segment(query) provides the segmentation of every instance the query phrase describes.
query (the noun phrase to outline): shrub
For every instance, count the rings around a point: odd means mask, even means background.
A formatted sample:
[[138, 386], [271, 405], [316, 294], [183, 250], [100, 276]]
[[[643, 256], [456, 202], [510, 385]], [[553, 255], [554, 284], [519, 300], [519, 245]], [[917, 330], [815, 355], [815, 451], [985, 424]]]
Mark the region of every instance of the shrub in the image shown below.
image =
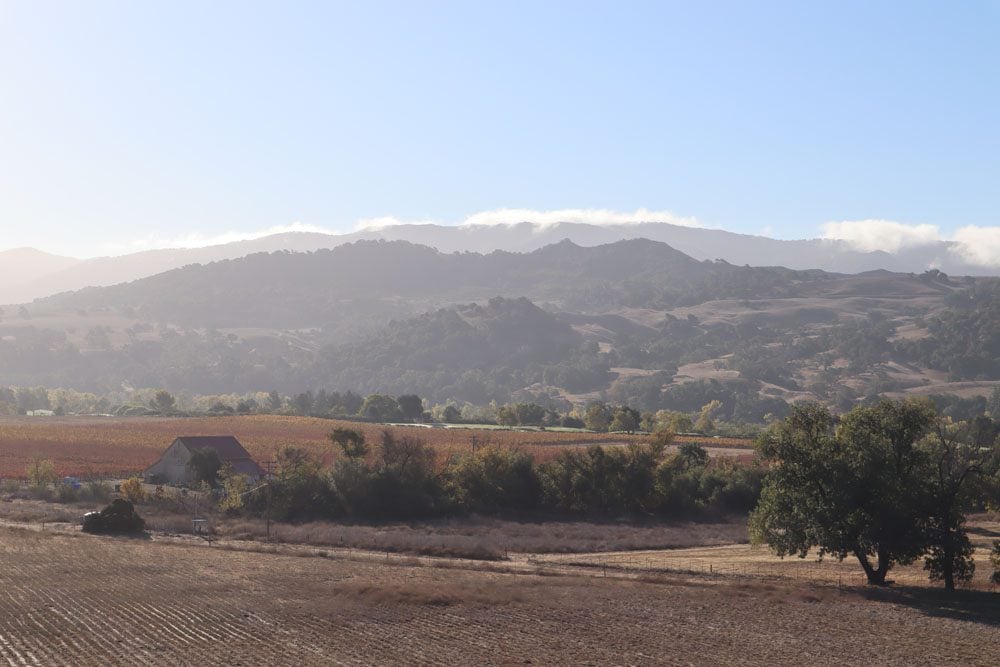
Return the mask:
[[654, 472], [662, 455], [662, 448], [655, 445], [632, 445], [626, 448], [605, 448], [594, 445], [583, 451], [564, 451], [556, 460], [540, 465], [538, 469], [545, 503], [553, 508], [577, 512], [640, 511], [655, 505], [655, 481]]
[[59, 502], [66, 503], [76, 502], [80, 496], [79, 490], [68, 484], [62, 484], [57, 486], [57, 498]]
[[27, 471], [28, 480], [31, 487], [37, 491], [45, 490], [51, 485], [55, 483], [58, 479], [53, 462], [48, 459], [35, 458], [28, 468]]
[[108, 506], [99, 512], [91, 512], [84, 516], [83, 531], [91, 533], [132, 534], [142, 532], [145, 528], [145, 521], [135, 512], [133, 504], [123, 499], [116, 499]]
[[83, 488], [81, 493], [81, 497], [91, 499], [97, 501], [106, 501], [110, 498], [112, 490], [109, 484], [101, 480], [94, 480], [86, 483]]
[[141, 503], [145, 501], [147, 496], [141, 480], [137, 477], [133, 477], [121, 483], [120, 490], [121, 496], [131, 503]]
[[[233, 512], [237, 511], [243, 507], [245, 503], [245, 495], [249, 489], [249, 482], [246, 476], [234, 472], [230, 466], [223, 469], [221, 476], [223, 492], [222, 498], [219, 504], [219, 508], [228, 512]], [[157, 487], [158, 491], [162, 490], [162, 487]]]
[[458, 457], [452, 460], [445, 473], [447, 494], [450, 500], [462, 509], [486, 513], [510, 510], [524, 511], [536, 508], [541, 500], [541, 487], [531, 456], [521, 452], [489, 446], [469, 455]]

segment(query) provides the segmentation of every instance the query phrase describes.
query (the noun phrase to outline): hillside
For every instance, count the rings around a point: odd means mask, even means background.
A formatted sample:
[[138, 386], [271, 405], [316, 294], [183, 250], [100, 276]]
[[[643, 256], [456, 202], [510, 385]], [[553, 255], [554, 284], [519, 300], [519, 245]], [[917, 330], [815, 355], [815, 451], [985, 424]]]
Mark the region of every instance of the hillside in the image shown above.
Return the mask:
[[591, 247], [640, 238], [663, 242], [697, 260], [722, 260], [735, 265], [771, 266], [853, 273], [876, 270], [920, 273], [934, 267], [953, 274], [994, 275], [997, 268], [970, 263], [956, 245], [945, 241], [904, 248], [895, 253], [859, 251], [846, 242], [821, 239], [784, 240], [652, 221], [638, 224], [590, 224], [565, 222], [543, 225], [528, 222], [497, 225], [475, 224], [455, 226], [428, 224], [399, 224], [341, 234], [289, 232], [201, 248], [155, 249], [120, 256], [56, 262], [13, 263], [7, 253], [0, 253], [0, 303], [18, 303], [93, 286], [107, 286], [136, 280], [194, 264], [242, 258], [255, 253], [324, 251], [359, 241], [403, 241], [433, 248], [443, 253], [468, 252], [487, 254], [497, 251], [528, 253], [567, 239], [580, 246]]
[[80, 264], [80, 260], [51, 254], [28, 248], [18, 248], [0, 252], [0, 303], [11, 303], [19, 300], [6, 297], [33, 291], [29, 285], [48, 276], [69, 270]]
[[814, 397], [845, 408], [868, 395], [918, 393], [987, 396], [1000, 379], [1000, 346], [995, 341], [1000, 282], [990, 278], [952, 278], [936, 270], [918, 275], [879, 271], [850, 275], [698, 261], [660, 242], [631, 240], [589, 248], [565, 241], [527, 253], [447, 253], [404, 242], [367, 241], [311, 253], [274, 253], [181, 268], [131, 283], [64, 294], [35, 302], [20, 314], [8, 313], [0, 323], [0, 375], [7, 384], [59, 386], [102, 392], [129, 387], [159, 387], [197, 393], [319, 389], [418, 393], [437, 402], [531, 400], [563, 407], [601, 398], [652, 410], [666, 408], [693, 411], [714, 398], [723, 402], [721, 418], [760, 420], [767, 414], [781, 414], [788, 402]]
[[[420, 313], [442, 305], [502, 296], [528, 296], [533, 299], [558, 302], [563, 307], [575, 309], [626, 299], [644, 305], [652, 301], [676, 302], [689, 288], [745, 270], [698, 262], [664, 244], [630, 240], [593, 248], [582, 248], [566, 241], [524, 255], [499, 251], [484, 255], [473, 253], [445, 253], [405, 242], [364, 241], [312, 253], [274, 253], [187, 267], [130, 283], [55, 296], [35, 302], [30, 309], [32, 313], [85, 309], [132, 309], [142, 318], [192, 327], [253, 327], [297, 328], [324, 327], [340, 332], [354, 318], [391, 319]], [[647, 291], [639, 295], [639, 285]]]

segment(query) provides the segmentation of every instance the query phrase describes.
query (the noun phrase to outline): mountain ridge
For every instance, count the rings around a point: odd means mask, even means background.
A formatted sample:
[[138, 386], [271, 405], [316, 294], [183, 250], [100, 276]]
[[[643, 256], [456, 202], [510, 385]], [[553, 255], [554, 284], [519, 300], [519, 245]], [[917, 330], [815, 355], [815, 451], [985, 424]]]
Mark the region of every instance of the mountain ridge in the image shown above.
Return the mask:
[[106, 392], [122, 387], [155, 387], [199, 393], [319, 389], [421, 394], [435, 401], [531, 401], [562, 406], [608, 399], [647, 409], [695, 409], [712, 400], [723, 401], [727, 415], [758, 421], [795, 401], [812, 398], [843, 407], [875, 394], [949, 392], [981, 396], [1000, 384], [1000, 324], [1000, 279], [955, 278], [934, 270], [919, 275], [876, 271], [855, 275], [778, 267], [752, 267], [692, 258], [662, 242], [634, 239], [586, 248], [567, 240], [530, 252], [448, 253], [403, 241], [364, 241], [309, 253], [277, 252], [184, 267], [129, 283], [62, 294], [37, 301], [0, 319], [0, 377], [19, 386], [47, 385]]
[[199, 248], [149, 250], [120, 256], [75, 260], [73, 264], [19, 278], [8, 277], [0, 286], [0, 303], [19, 303], [91, 286], [106, 286], [134, 280], [188, 265], [243, 257], [253, 253], [282, 251], [307, 252], [333, 248], [361, 240], [399, 240], [432, 247], [442, 252], [530, 252], [567, 238], [579, 245], [591, 247], [640, 237], [663, 242], [698, 260], [721, 259], [735, 265], [782, 266], [794, 269], [819, 269], [842, 273], [856, 273], [880, 269], [915, 274], [934, 267], [950, 274], [975, 275], [995, 275], [999, 269], [973, 265], [963, 260], [949, 241], [902, 249], [897, 253], [857, 251], [848, 242], [825, 239], [783, 240], [722, 230], [655, 222], [606, 225], [567, 222], [543, 225], [527, 222], [508, 225], [472, 225], [400, 224], [340, 234], [313, 232], [284, 232], [259, 238]]

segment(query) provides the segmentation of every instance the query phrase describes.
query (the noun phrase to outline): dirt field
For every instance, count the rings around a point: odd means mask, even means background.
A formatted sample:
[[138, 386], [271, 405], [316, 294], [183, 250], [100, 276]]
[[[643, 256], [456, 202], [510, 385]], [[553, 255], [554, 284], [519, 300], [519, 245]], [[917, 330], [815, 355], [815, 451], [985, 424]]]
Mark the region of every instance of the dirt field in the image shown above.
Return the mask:
[[[234, 434], [258, 461], [266, 461], [286, 446], [301, 447], [330, 463], [336, 452], [326, 435], [337, 426], [360, 429], [371, 442], [377, 442], [383, 425], [308, 418], [267, 415], [247, 416], [192, 418], [111, 418], [89, 417], [47, 418], [0, 418], [0, 477], [22, 477], [34, 457], [52, 459], [60, 475], [119, 475], [140, 471], [152, 464], [178, 435]], [[642, 441], [642, 436], [536, 431], [445, 429], [394, 427], [394, 432], [422, 438], [434, 446], [441, 460], [454, 453], [471, 451], [473, 437], [479, 445], [490, 444], [517, 448], [530, 453], [540, 462], [556, 456], [562, 448], [595, 444], [618, 445]], [[752, 457], [749, 441], [726, 438], [699, 438], [687, 436], [683, 441], [698, 441], [716, 455]]]
[[546, 576], [432, 567], [404, 561], [385, 563], [228, 550], [196, 544], [100, 538], [0, 528], [0, 665], [76, 665], [495, 664], [846, 665], [994, 665], [1000, 640], [1000, 616], [994, 595], [967, 592], [945, 602], [940, 596], [905, 590], [875, 594], [769, 583], [733, 583], [720, 578], [660, 577], [639, 580], [577, 576]]

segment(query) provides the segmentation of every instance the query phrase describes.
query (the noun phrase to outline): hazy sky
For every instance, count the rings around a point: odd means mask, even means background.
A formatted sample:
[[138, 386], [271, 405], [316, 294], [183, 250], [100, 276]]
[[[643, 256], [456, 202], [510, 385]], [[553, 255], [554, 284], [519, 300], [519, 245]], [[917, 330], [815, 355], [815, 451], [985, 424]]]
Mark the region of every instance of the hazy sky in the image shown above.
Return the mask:
[[[877, 233], [876, 246], [1000, 224], [1000, 2], [839, 2], [524, 2], [137, 2], [0, 0], [0, 249], [28, 245], [79, 255], [243, 235], [292, 225], [347, 231], [365, 219], [386, 217], [456, 224], [479, 212], [510, 208], [600, 210], [669, 212], [692, 223], [784, 237]], [[864, 220], [899, 221], [900, 226], [828, 225], [823, 223]]]

